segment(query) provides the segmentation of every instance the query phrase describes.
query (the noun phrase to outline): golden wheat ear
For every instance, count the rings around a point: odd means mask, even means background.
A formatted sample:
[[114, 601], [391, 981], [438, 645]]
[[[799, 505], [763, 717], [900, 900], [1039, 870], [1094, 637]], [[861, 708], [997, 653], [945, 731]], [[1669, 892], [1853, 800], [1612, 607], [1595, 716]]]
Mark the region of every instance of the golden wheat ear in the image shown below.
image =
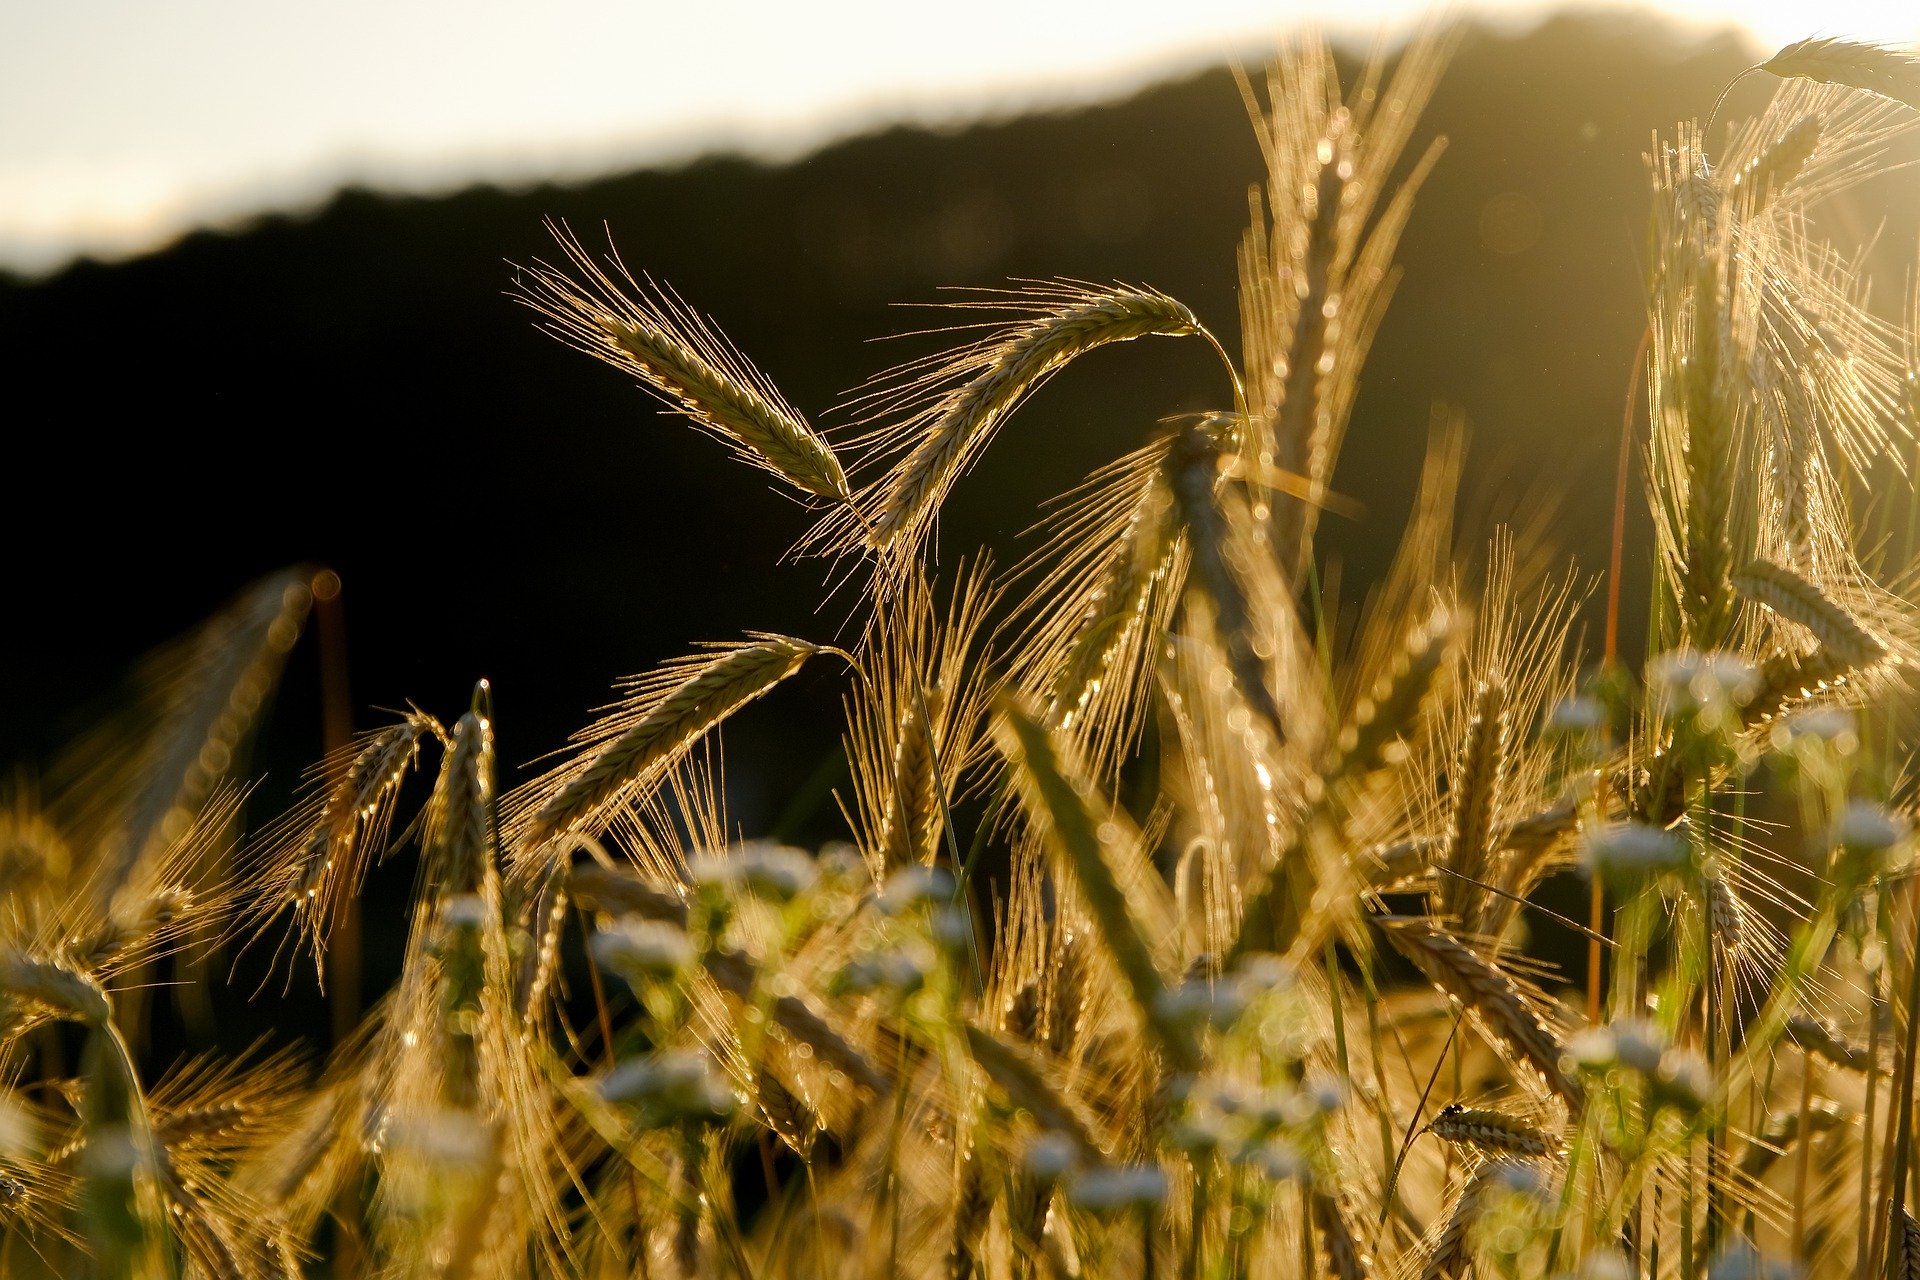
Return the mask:
[[718, 653], [696, 654], [626, 683], [628, 696], [612, 713], [577, 736], [584, 749], [580, 757], [514, 798], [522, 812], [508, 820], [516, 850], [532, 855], [565, 832], [595, 830], [614, 805], [660, 780], [706, 733], [744, 705], [759, 698], [795, 672], [813, 655], [843, 651], [768, 632], [737, 646], [718, 646]]
[[547, 224], [578, 278], [538, 261], [525, 270], [518, 284], [518, 298], [545, 318], [544, 329], [573, 347], [637, 376], [648, 390], [703, 429], [730, 443], [742, 457], [810, 494], [842, 504], [852, 501], [846, 477], [835, 452], [765, 376], [713, 325], [668, 288], [635, 278], [615, 256], [603, 268], [564, 224], [551, 221]]
[[320, 790], [263, 834], [249, 881], [252, 900], [244, 913], [263, 931], [284, 912], [291, 912], [295, 944], [310, 950], [323, 983], [329, 932], [347, 902], [358, 894], [370, 859], [384, 853], [394, 803], [426, 740], [447, 741], [447, 732], [427, 714], [413, 709], [398, 723], [366, 732], [323, 761], [310, 775]]
[[978, 458], [1006, 418], [1045, 381], [1079, 357], [1104, 346], [1151, 336], [1203, 338], [1221, 357], [1238, 400], [1239, 377], [1218, 342], [1184, 304], [1154, 289], [1058, 280], [951, 306], [1000, 313], [1002, 321], [960, 327], [985, 329], [975, 340], [879, 374], [851, 406], [861, 415], [862, 464], [889, 468], [859, 493], [855, 507], [831, 513], [808, 536], [807, 545], [835, 555], [874, 553], [879, 559], [883, 593], [899, 583], [923, 551], [947, 494]]
[[1783, 48], [1758, 68], [1781, 78], [1799, 78], [1858, 89], [1920, 110], [1920, 59], [1909, 53], [1883, 46], [1829, 38], [1818, 38], [1798, 41]]

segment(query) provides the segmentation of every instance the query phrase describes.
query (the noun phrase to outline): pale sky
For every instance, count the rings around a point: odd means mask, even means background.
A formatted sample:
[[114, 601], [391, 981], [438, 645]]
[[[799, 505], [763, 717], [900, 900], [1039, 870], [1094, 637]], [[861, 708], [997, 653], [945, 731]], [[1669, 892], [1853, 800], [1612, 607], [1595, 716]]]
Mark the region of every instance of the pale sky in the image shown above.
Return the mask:
[[[950, 122], [1108, 96], [1153, 79], [1231, 57], [1256, 60], [1286, 26], [1316, 17], [1339, 35], [1391, 31], [1432, 6], [1412, 0], [509, 0], [0, 0], [0, 265], [40, 272], [83, 252], [115, 257], [153, 247], [191, 227], [314, 202], [347, 180], [418, 192], [478, 181], [533, 181], [681, 159], [716, 147], [785, 158], [845, 134], [893, 121]], [[1910, 44], [1920, 40], [1920, 0], [1670, 0], [1664, 7], [1699, 23], [1740, 22], [1769, 46], [1816, 33]], [[1512, 17], [1538, 13], [1535, 0], [1486, 0], [1463, 11]]]

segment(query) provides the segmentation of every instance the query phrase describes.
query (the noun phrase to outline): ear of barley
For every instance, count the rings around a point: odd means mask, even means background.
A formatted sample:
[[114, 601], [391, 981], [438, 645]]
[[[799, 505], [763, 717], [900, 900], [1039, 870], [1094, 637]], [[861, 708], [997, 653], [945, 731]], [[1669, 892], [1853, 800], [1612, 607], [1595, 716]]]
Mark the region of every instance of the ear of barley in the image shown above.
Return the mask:
[[[435, 885], [447, 894], [479, 895], [494, 867], [495, 817], [493, 725], [487, 712], [478, 705], [456, 723], [427, 814], [427, 842]], [[477, 705], [488, 697], [484, 681], [475, 692]]]
[[577, 903], [586, 909], [612, 915], [633, 914], [684, 929], [688, 926], [689, 916], [685, 904], [672, 894], [645, 884], [634, 870], [601, 866], [591, 862], [582, 862], [571, 869], [567, 877], [569, 891]]
[[1142, 1018], [1176, 1069], [1189, 1072], [1198, 1065], [1198, 1050], [1190, 1029], [1166, 1015], [1164, 980], [1130, 910], [1103, 849], [1098, 801], [1066, 773], [1057, 739], [1013, 699], [1003, 701], [995, 730], [1002, 752], [1018, 769], [1032, 809], [1043, 821], [1057, 850], [1064, 856], [1105, 943], [1122, 974]]
[[1693, 246], [1698, 258], [1693, 269], [1690, 345], [1680, 373], [1686, 426], [1685, 459], [1687, 489], [1684, 526], [1683, 609], [1689, 641], [1701, 651], [1720, 647], [1731, 620], [1732, 602], [1726, 583], [1732, 555], [1730, 537], [1734, 468], [1734, 408], [1723, 384], [1727, 325], [1727, 281], [1717, 240], [1702, 238]]
[[1063, 1134], [1073, 1142], [1083, 1160], [1096, 1163], [1105, 1159], [1105, 1152], [1096, 1138], [1093, 1120], [1076, 1100], [1055, 1088], [1048, 1077], [1061, 1075], [1059, 1068], [1031, 1048], [1014, 1044], [979, 1026], [970, 1025], [965, 1029], [968, 1049], [977, 1064], [1010, 1101], [1033, 1116], [1042, 1127]]
[[1198, 424], [1188, 424], [1178, 431], [1168, 457], [1172, 491], [1189, 539], [1194, 575], [1212, 604], [1214, 628], [1237, 689], [1249, 708], [1263, 719], [1277, 740], [1286, 738], [1280, 712], [1268, 685], [1265, 665], [1254, 649], [1248, 597], [1233, 567], [1228, 552], [1229, 526], [1216, 492], [1219, 481], [1219, 450], [1206, 430]]
[[261, 876], [270, 888], [262, 894], [255, 911], [269, 918], [290, 904], [297, 931], [312, 947], [316, 964], [323, 969], [327, 937], [341, 905], [359, 891], [370, 855], [383, 838], [396, 796], [427, 735], [443, 736], [438, 723], [416, 710], [398, 723], [363, 736], [351, 760], [339, 770], [316, 817], [293, 837], [285, 853], [267, 855], [270, 866]]
[[83, 970], [60, 960], [34, 957], [15, 951], [0, 954], [0, 988], [10, 999], [31, 1001], [70, 1019], [92, 1025], [104, 1024], [111, 1018], [111, 1009], [107, 994], [99, 984]]
[[229, 1133], [247, 1122], [249, 1115], [245, 1104], [238, 1101], [216, 1101], [207, 1104], [170, 1112], [154, 1120], [154, 1134], [156, 1141], [169, 1148]]
[[1470, 1252], [1470, 1231], [1480, 1214], [1485, 1195], [1491, 1183], [1496, 1162], [1489, 1161], [1478, 1165], [1469, 1176], [1449, 1210], [1447, 1218], [1429, 1250], [1419, 1273], [1421, 1280], [1463, 1280], [1473, 1264]]
[[1801, 1014], [1789, 1017], [1784, 1028], [1785, 1038], [1796, 1046], [1846, 1070], [1863, 1073], [1872, 1066], [1872, 1058], [1865, 1046], [1846, 1038], [1827, 1022], [1811, 1015]]
[[1078, 1041], [1087, 997], [1090, 957], [1087, 942], [1079, 934], [1055, 934], [1052, 962], [1047, 970], [1048, 988], [1046, 1042], [1048, 1049], [1057, 1057], [1070, 1057]]
[[1898, 1230], [1895, 1234], [1895, 1256], [1891, 1271], [1896, 1280], [1920, 1280], [1920, 1219], [1907, 1209], [1901, 1208], [1899, 1212]]
[[947, 1257], [947, 1274], [950, 1280], [972, 1280], [979, 1262], [979, 1253], [995, 1202], [994, 1191], [981, 1167], [982, 1158], [978, 1150], [962, 1150], [955, 1156], [960, 1166], [956, 1171], [952, 1234]]
[[1585, 1098], [1581, 1082], [1563, 1066], [1564, 1048], [1506, 972], [1428, 920], [1406, 917], [1379, 917], [1387, 940], [1413, 963], [1440, 991], [1457, 999], [1489, 1032], [1535, 1071], [1548, 1087], [1577, 1111]]
[[902, 561], [919, 541], [949, 489], [970, 466], [1005, 417], [1044, 380], [1077, 357], [1102, 346], [1149, 336], [1191, 336], [1205, 332], [1190, 310], [1176, 300], [1154, 291], [1115, 286], [1062, 289], [1059, 302], [1028, 322], [1011, 327], [956, 358], [966, 380], [942, 394], [912, 423], [917, 439], [907, 454], [877, 487], [870, 534], [873, 544]]
[[837, 651], [789, 637], [766, 634], [697, 664], [671, 666], [660, 683], [636, 682], [636, 693], [621, 710], [584, 735], [590, 741], [603, 741], [581, 763], [563, 772], [560, 783], [532, 816], [523, 843], [537, 849], [565, 831], [590, 828], [600, 822], [612, 804], [656, 780], [710, 729], [743, 706], [760, 697], [796, 671], [814, 654]]
[[1806, 629], [1817, 639], [1825, 650], [1854, 668], [1870, 666], [1886, 657], [1886, 646], [1817, 586], [1793, 570], [1765, 560], [1756, 560], [1732, 576], [1733, 584], [1742, 595]]
[[1759, 67], [1781, 78], [1800, 78], [1858, 89], [1920, 110], [1920, 60], [1908, 53], [1880, 46], [1829, 38], [1815, 38], [1789, 44]]
[[[1769, 1117], [1761, 1133], [1750, 1139], [1738, 1165], [1740, 1173], [1748, 1179], [1759, 1180], [1781, 1157], [1787, 1148], [1803, 1139], [1802, 1112], [1796, 1109], [1781, 1111]], [[1805, 1109], [1804, 1140], [1810, 1140], [1814, 1135], [1842, 1128], [1852, 1123], [1853, 1115], [1833, 1102], [1819, 1099]]]
[[1440, 674], [1452, 635], [1452, 615], [1443, 607], [1438, 607], [1411, 630], [1391, 667], [1380, 675], [1369, 692], [1357, 704], [1338, 741], [1337, 756], [1329, 772], [1336, 776], [1360, 777], [1376, 769], [1398, 763], [1406, 754], [1404, 740], [1412, 731], [1428, 695]]
[[1500, 1111], [1449, 1104], [1435, 1118], [1429, 1126], [1429, 1130], [1446, 1142], [1468, 1146], [1490, 1155], [1537, 1157], [1546, 1155], [1551, 1147], [1547, 1135], [1517, 1118]]
[[[1328, 343], [1339, 330], [1338, 276], [1354, 246], [1343, 242], [1342, 196], [1352, 167], [1344, 115], [1336, 115], [1316, 152], [1318, 170], [1312, 185], [1313, 196], [1304, 228], [1304, 239], [1291, 264], [1298, 275], [1280, 400], [1272, 423], [1274, 464], [1283, 471], [1320, 480], [1327, 468], [1328, 424], [1321, 419], [1321, 379], [1341, 353], [1338, 342]], [[1272, 523], [1276, 559], [1291, 579], [1295, 579], [1308, 549], [1313, 514], [1308, 503], [1293, 502], [1281, 504]]]
[[[806, 1000], [795, 994], [782, 994], [772, 1002], [771, 1019], [797, 1042], [806, 1045], [822, 1063], [839, 1071], [851, 1081], [876, 1094], [887, 1094], [893, 1085], [866, 1054], [862, 1053]], [[753, 1000], [759, 979], [753, 960], [741, 952], [722, 949], [708, 952], [704, 959], [707, 970], [717, 984], [742, 1000]]]
[[136, 862], [173, 838], [229, 772], [306, 621], [312, 602], [313, 570], [303, 567], [278, 572], [253, 584], [197, 633], [175, 660], [179, 664], [162, 686], [160, 726], [148, 747], [135, 782], [138, 788], [122, 838], [109, 851], [101, 886], [110, 891], [125, 882]]
[[1762, 662], [1758, 693], [1740, 710], [1743, 724], [1751, 726], [1763, 724], [1799, 703], [1842, 688], [1859, 667], [1824, 647], [1804, 655], [1791, 653], [1772, 655]]
[[1319, 1232], [1322, 1251], [1330, 1280], [1367, 1280], [1372, 1273], [1372, 1260], [1361, 1248], [1337, 1192], [1317, 1184], [1309, 1195], [1314, 1223]]
[[760, 1066], [754, 1069], [754, 1096], [766, 1124], [782, 1142], [804, 1160], [810, 1156], [821, 1127], [820, 1116], [807, 1102], [795, 1094], [768, 1068]]
[[1490, 897], [1481, 886], [1489, 881], [1493, 862], [1493, 824], [1506, 771], [1507, 745], [1507, 696], [1505, 683], [1497, 676], [1480, 684], [1450, 783], [1453, 801], [1447, 841], [1440, 865], [1446, 868], [1437, 883], [1438, 908], [1470, 931], [1481, 925], [1480, 904]]
[[889, 869], [931, 861], [935, 857], [941, 804], [936, 788], [935, 747], [944, 706], [942, 690], [937, 686], [927, 689], [923, 697], [910, 698], [903, 707], [893, 758], [893, 792], [885, 818], [882, 844]]
[[525, 952], [518, 959], [515, 981], [514, 1008], [528, 1027], [536, 1024], [541, 1006], [552, 987], [560, 956], [560, 947], [570, 905], [566, 877], [560, 868], [552, 867], [541, 877], [540, 886], [525, 907]]
[[1723, 957], [1730, 961], [1736, 961], [1745, 955], [1750, 941], [1749, 913], [1740, 893], [1720, 867], [1710, 866], [1701, 871], [1700, 892], [1707, 926]]
[[1763, 212], [1775, 197], [1798, 177], [1820, 143], [1825, 124], [1818, 112], [1809, 112], [1798, 119], [1734, 175], [1731, 181], [1736, 194], [1744, 198], [1749, 216]]
[[1360, 855], [1364, 878], [1370, 888], [1378, 892], [1399, 891], [1424, 883], [1430, 878], [1434, 859], [1445, 847], [1441, 840], [1429, 837], [1416, 837], [1371, 847]]
[[583, 284], [541, 263], [527, 270], [520, 280], [519, 298], [545, 318], [548, 331], [586, 353], [636, 375], [645, 387], [704, 429], [734, 445], [743, 457], [807, 492], [844, 504], [852, 500], [843, 468], [831, 447], [721, 332], [666, 289], [635, 280], [615, 258], [610, 271], [594, 261], [564, 224], [548, 225]]

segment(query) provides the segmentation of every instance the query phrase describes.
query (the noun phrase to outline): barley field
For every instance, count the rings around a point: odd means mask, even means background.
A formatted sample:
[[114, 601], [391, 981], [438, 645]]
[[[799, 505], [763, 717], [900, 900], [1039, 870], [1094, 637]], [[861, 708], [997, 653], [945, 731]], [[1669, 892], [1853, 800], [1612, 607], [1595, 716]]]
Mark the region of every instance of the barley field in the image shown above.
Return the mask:
[[[1235, 338], [1151, 286], [1060, 279], [959, 296], [928, 323], [939, 350], [877, 375], [816, 425], [687, 298], [560, 222], [550, 260], [518, 265], [509, 287], [540, 329], [621, 371], [819, 517], [795, 554], [824, 568], [818, 635], [746, 634], [627, 680], [565, 750], [505, 787], [487, 683], [462, 707], [403, 707], [317, 761], [290, 812], [242, 830], [246, 742], [303, 629], [325, 631], [340, 579], [309, 565], [269, 577], [142, 667], [143, 694], [0, 802], [0, 1276], [29, 1278], [566, 1277], [1477, 1280], [1920, 1276], [1920, 899], [1914, 875], [1913, 670], [1920, 661], [1916, 279], [1869, 282], [1863, 243], [1828, 240], [1821, 206], [1876, 176], [1920, 117], [1920, 59], [1832, 38], [1794, 43], [1749, 73], [1774, 93], [1753, 119], [1704, 114], [1648, 141], [1643, 355], [1626, 370], [1613, 563], [1567, 566], [1537, 519], [1469, 538], [1455, 512], [1470, 458], [1461, 424], [1440, 420], [1423, 459], [1369, 458], [1420, 472], [1398, 555], [1378, 582], [1343, 582], [1314, 544], [1323, 514], [1368, 520], [1332, 484], [1367, 355], [1396, 283], [1395, 249], [1441, 148], [1407, 153], [1454, 37], [1437, 25], [1342, 85], [1327, 47], [1303, 37], [1241, 85], [1266, 169], [1238, 247]], [[938, 535], [982, 451], [1045, 448], [1022, 404], [1091, 350], [1146, 338], [1197, 343], [1219, 363], [1214, 411], [1139, 424], [1138, 444], [1042, 511], [1033, 551], [1009, 566]], [[843, 839], [809, 850], [756, 839], [728, 816], [723, 723], [803, 670], [829, 669], [844, 690]], [[167, 1059], [148, 1032], [170, 987], [239, 980], [355, 987], [364, 914], [404, 919], [401, 978], [362, 1008], [338, 999], [335, 1043], [300, 1025], [240, 1056]], [[409, 902], [362, 900], [368, 869], [392, 856], [418, 864]], [[1657, 531], [1650, 562], [1624, 558], [1619, 521], [1640, 501]], [[1620, 635], [1623, 592], [1650, 600], [1647, 635]]]

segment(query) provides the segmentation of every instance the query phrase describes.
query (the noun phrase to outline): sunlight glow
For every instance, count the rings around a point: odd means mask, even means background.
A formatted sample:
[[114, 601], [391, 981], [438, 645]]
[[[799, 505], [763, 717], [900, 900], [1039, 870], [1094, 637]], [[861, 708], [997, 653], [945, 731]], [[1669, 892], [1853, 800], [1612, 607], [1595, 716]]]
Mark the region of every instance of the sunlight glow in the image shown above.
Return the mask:
[[[727, 0], [688, 5], [652, 0], [563, 0], [536, 6], [503, 1], [345, 0], [323, 6], [264, 5], [237, 0], [86, 0], [0, 8], [0, 265], [45, 270], [80, 252], [115, 255], [146, 249], [191, 226], [314, 201], [347, 180], [423, 192], [479, 181], [526, 182], [680, 159], [721, 147], [779, 159], [841, 135], [898, 119], [939, 125], [1088, 100], [1231, 57], [1256, 58], [1287, 25], [1315, 17], [1345, 36], [1390, 30], [1432, 7], [1407, 0], [1049, 0], [976, 0], [966, 5], [903, 5], [894, 0], [828, 0], [803, 6]], [[1741, 22], [1765, 45], [1818, 33], [1909, 43], [1920, 36], [1912, 0], [1678, 0], [1668, 8], [1704, 25]], [[1493, 0], [1467, 12], [1511, 19], [1538, 15], [1536, 4]]]

